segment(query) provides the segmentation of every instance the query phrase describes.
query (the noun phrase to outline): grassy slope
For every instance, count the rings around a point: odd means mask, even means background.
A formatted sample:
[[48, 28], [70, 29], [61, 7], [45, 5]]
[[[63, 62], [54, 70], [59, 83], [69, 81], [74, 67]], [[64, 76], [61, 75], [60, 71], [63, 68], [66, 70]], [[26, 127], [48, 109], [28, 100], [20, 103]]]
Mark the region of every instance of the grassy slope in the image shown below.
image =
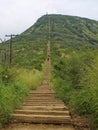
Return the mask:
[[23, 33], [23, 35], [26, 35], [27, 39], [34, 41], [40, 42], [47, 41], [48, 37], [48, 31], [49, 17], [50, 19], [51, 37], [51, 41], [56, 42], [62, 42], [72, 46], [81, 44], [85, 43], [90, 44], [97, 44], [98, 40], [98, 22], [96, 21], [84, 18], [77, 17], [73, 16], [59, 15], [48, 15], [50, 16], [44, 15], [46, 16], [41, 17], [36, 23]]
[[[48, 31], [49, 27], [48, 28], [49, 22], [49, 17], [50, 19], [51, 32], [50, 36], [52, 45], [55, 43], [59, 45], [59, 44], [63, 46], [61, 47], [68, 45], [66, 46], [71, 46], [75, 48], [79, 48], [81, 44], [82, 45], [87, 45], [91, 47], [92, 46], [96, 47], [98, 42], [98, 22], [96, 21], [84, 18], [76, 17], [72, 16], [60, 15], [48, 15], [50, 16], [45, 15], [38, 19], [36, 23], [20, 35], [13, 39], [13, 65], [22, 66], [26, 68], [36, 68], [40, 70], [41, 70], [41, 65], [44, 61], [46, 57], [46, 46], [48, 39], [49, 35]], [[9, 56], [9, 51], [8, 53], [7, 51], [7, 60]], [[7, 49], [9, 50], [9, 46]], [[36, 63], [36, 67], [35, 65]]]
[[[32, 26], [19, 36], [13, 39], [13, 59], [12, 63], [14, 66], [32, 69], [34, 68], [40, 70], [43, 68], [41, 67], [44, 62], [46, 58], [46, 46], [48, 39], [48, 21], [50, 16], [51, 30], [51, 38], [52, 58], [52, 62], [55, 63], [61, 59], [61, 60], [65, 58], [66, 58], [66, 51], [68, 51], [67, 56], [68, 57], [69, 57], [71, 52], [73, 51], [74, 52], [71, 48], [67, 50], [67, 48], [63, 48], [67, 45], [68, 46], [74, 47], [75, 49], [80, 47], [81, 45], [85, 45], [96, 47], [98, 42], [98, 22], [93, 20], [89, 20], [89, 19], [71, 16], [59, 15], [50, 15], [48, 16], [46, 15], [42, 17]], [[9, 47], [7, 44], [7, 60], [9, 56]], [[65, 78], [66, 78], [66, 75], [65, 74], [61, 72], [61, 76]], [[62, 61], [60, 64], [61, 70], [65, 68], [63, 68], [62, 67]], [[66, 61], [63, 65], [63, 67], [65, 67], [66, 63]]]

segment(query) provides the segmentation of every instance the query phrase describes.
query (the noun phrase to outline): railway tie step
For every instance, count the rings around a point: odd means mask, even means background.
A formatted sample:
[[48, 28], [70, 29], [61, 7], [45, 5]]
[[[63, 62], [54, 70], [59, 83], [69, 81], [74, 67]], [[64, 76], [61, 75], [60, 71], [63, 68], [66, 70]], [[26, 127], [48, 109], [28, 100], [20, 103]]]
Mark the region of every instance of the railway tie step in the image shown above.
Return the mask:
[[44, 110], [40, 111], [42, 110], [22, 110], [18, 109], [20, 110], [15, 110], [15, 113], [18, 114], [31, 114], [44, 115], [60, 115], [65, 116], [65, 115], [69, 116], [69, 111], [54, 111], [56, 110], [53, 111], [49, 110], [51, 111], [47, 110], [48, 111]]
[[64, 106], [52, 106], [48, 105], [50, 106], [44, 106], [46, 105], [41, 106], [37, 105], [38, 106], [22, 106], [22, 108], [20, 109], [27, 110], [25, 109], [32, 110], [56, 110], [61, 111], [68, 110], [68, 108]]
[[52, 115], [39, 115], [27, 114], [29, 115], [25, 114], [14, 114], [12, 115], [12, 119], [14, 122], [18, 122], [31, 123], [39, 123], [54, 124], [71, 124], [71, 120], [70, 116], [62, 116], [58, 115], [60, 116]]
[[56, 102], [26, 102], [22, 105], [25, 106], [30, 106], [39, 105], [40, 106], [44, 105], [48, 106], [51, 105], [49, 106], [53, 105], [51, 106], [57, 106], [58, 104], [58, 106], [62, 105], [62, 103]]

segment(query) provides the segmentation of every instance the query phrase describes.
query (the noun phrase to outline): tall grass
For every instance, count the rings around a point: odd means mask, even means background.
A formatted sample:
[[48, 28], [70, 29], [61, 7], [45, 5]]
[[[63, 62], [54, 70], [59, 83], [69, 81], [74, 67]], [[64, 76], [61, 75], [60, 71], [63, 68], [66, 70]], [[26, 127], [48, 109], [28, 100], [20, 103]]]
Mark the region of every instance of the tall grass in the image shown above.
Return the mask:
[[13, 112], [15, 108], [20, 107], [18, 106], [22, 105], [23, 99], [27, 96], [28, 96], [30, 88], [31, 89], [35, 89], [40, 85], [42, 81], [44, 76], [43, 77], [43, 72], [42, 72], [35, 70], [20, 69], [14, 68], [4, 68], [0, 66], [0, 125], [1, 127], [4, 123], [8, 123], [10, 120], [10, 116], [12, 112]]
[[[35, 70], [22, 69], [18, 69], [17, 71], [18, 75], [17, 77], [17, 81], [20, 81], [22, 85], [24, 84], [31, 89], [36, 89], [41, 83], [44, 77], [43, 72], [41, 72], [37, 70], [33, 69]], [[21, 82], [20, 80], [21, 78]]]

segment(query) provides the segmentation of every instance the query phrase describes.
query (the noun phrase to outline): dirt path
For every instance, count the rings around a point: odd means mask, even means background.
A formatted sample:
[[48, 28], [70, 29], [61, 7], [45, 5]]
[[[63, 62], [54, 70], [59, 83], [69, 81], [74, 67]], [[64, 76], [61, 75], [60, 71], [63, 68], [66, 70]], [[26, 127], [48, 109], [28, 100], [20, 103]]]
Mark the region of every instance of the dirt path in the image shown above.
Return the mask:
[[6, 128], [0, 129], [3, 130], [73, 130], [73, 128], [69, 127], [71, 126], [59, 125], [51, 125], [47, 124], [49, 125], [43, 124], [12, 124]]
[[45, 79], [42, 84], [37, 90], [31, 90], [30, 92], [30, 96], [26, 99], [25, 100], [23, 106], [19, 109], [15, 110], [15, 111], [12, 115], [12, 124], [11, 124], [6, 128], [1, 130], [4, 130], [40, 130], [74, 130], [73, 125], [72, 127], [72, 122], [70, 114], [68, 109], [61, 100], [55, 98], [53, 91], [51, 90], [49, 82], [50, 78], [50, 72], [51, 68], [50, 59], [50, 43], [48, 43], [47, 48], [47, 58], [46, 62], [47, 66], [46, 68]]

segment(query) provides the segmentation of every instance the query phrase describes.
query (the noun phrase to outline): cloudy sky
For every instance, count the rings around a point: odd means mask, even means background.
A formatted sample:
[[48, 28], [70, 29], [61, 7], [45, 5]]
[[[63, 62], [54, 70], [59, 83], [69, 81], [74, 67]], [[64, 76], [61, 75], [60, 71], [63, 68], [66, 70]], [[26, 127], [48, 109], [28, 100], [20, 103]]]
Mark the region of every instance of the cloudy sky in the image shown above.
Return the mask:
[[0, 38], [4, 39], [4, 36], [7, 34], [19, 34], [26, 30], [26, 29], [34, 24], [38, 18], [47, 13], [52, 14], [56, 14], [73, 15], [78, 16], [85, 17], [97, 20], [98, 22], [98, 0], [0, 0]]

